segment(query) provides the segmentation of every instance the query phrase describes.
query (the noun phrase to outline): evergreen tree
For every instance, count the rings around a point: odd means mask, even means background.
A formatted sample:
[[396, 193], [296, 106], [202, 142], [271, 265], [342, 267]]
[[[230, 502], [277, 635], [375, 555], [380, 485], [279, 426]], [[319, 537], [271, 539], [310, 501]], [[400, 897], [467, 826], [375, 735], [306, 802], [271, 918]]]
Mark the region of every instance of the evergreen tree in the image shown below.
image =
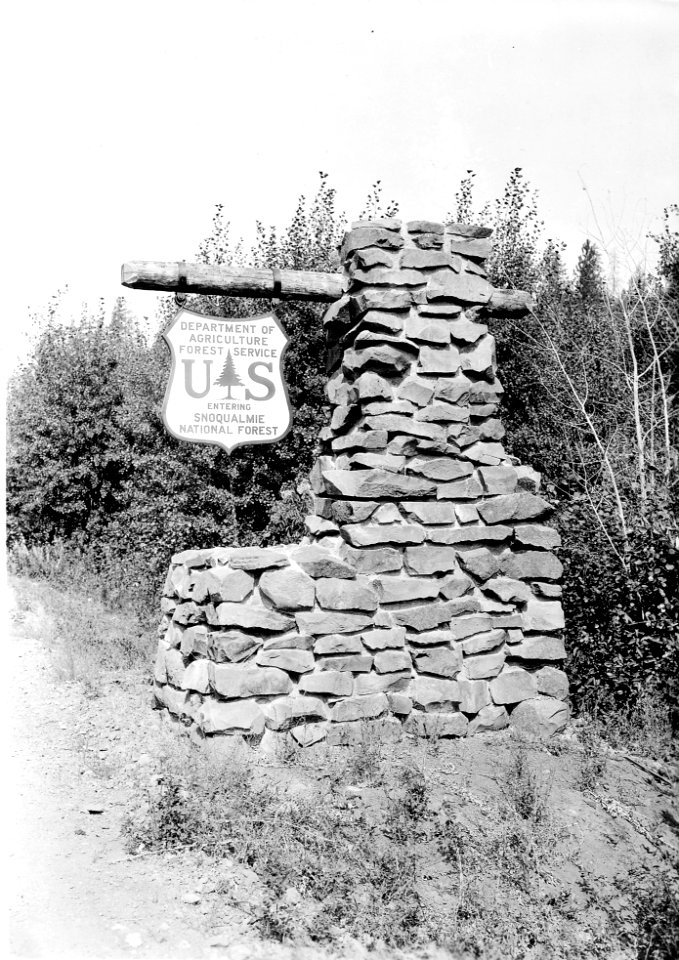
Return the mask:
[[235, 386], [244, 386], [237, 373], [230, 349], [227, 353], [224, 365], [220, 377], [216, 380], [216, 385], [228, 388], [227, 399], [232, 400], [231, 388]]
[[580, 302], [586, 309], [600, 307], [605, 297], [605, 284], [601, 267], [601, 258], [598, 250], [595, 245], [588, 240], [584, 241], [575, 271], [574, 293]]

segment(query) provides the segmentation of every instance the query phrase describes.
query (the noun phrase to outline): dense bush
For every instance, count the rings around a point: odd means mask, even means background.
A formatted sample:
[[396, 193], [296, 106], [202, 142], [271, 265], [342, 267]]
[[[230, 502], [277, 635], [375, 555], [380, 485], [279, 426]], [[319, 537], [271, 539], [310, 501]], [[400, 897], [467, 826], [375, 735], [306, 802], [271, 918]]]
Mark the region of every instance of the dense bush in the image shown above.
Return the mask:
[[639, 518], [630, 530], [627, 544], [617, 543], [623, 559], [611, 546], [589, 508], [577, 500], [562, 508], [558, 518], [564, 537], [562, 556], [565, 567], [564, 607], [568, 626], [568, 671], [577, 704], [598, 711], [610, 707], [633, 713], [643, 696], [659, 693], [672, 709], [674, 725], [679, 728], [679, 550], [668, 534], [669, 525], [660, 506], [650, 518]]

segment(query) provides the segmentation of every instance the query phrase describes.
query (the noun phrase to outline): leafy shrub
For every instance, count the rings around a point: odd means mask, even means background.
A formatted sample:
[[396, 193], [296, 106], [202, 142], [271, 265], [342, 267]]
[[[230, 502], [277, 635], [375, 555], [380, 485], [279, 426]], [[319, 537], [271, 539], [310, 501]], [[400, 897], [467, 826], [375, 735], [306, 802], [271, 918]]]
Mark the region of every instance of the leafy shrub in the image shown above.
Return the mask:
[[617, 708], [633, 708], [645, 693], [657, 693], [667, 702], [674, 715], [674, 724], [679, 719], [679, 552], [670, 537], [669, 523], [664, 524], [661, 511], [635, 522], [626, 545], [619, 541], [622, 562], [589, 509], [576, 501], [559, 512], [559, 522], [564, 538], [562, 557], [565, 569], [563, 601], [568, 625], [568, 659], [567, 666], [576, 706], [602, 709], [608, 705]]

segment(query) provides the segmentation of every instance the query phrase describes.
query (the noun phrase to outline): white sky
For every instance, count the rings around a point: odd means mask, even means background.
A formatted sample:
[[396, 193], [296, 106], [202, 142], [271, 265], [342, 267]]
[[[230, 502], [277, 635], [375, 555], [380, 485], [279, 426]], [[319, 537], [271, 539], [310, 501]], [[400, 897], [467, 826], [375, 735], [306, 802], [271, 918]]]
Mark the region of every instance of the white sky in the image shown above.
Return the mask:
[[[14, 334], [4, 360], [24, 349], [30, 307], [40, 310], [57, 289], [70, 286], [70, 307], [125, 293], [118, 280], [121, 262], [134, 259], [191, 259], [210, 228], [215, 203], [223, 202], [236, 236], [251, 238], [256, 219], [284, 226], [292, 216], [299, 193], [314, 194], [320, 169], [329, 173], [341, 209], [355, 219], [374, 180], [382, 179], [385, 198], [399, 200], [403, 217], [442, 219], [453, 206], [455, 189], [469, 167], [477, 172], [478, 200], [495, 198], [515, 165], [540, 192], [540, 211], [549, 234], [568, 241], [571, 261], [588, 235], [643, 257], [646, 231], [658, 226], [663, 207], [679, 199], [679, 4], [674, 0], [348, 0], [217, 0], [15, 1], [6, 18], [1, 56], [6, 109], [2, 155], [6, 251], [3, 256], [5, 329]], [[128, 300], [137, 314], [155, 316], [156, 294], [129, 291]]]

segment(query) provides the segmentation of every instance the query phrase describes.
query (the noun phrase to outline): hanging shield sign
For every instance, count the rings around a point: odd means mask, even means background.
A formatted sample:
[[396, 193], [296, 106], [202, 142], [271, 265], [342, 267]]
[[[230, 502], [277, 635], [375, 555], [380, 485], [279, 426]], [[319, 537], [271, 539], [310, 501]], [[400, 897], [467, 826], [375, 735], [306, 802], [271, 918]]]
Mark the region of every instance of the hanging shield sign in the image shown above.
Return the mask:
[[242, 319], [213, 318], [182, 308], [163, 334], [172, 354], [172, 367], [163, 405], [163, 418], [167, 431], [178, 439], [195, 442], [217, 444], [229, 452], [242, 445], [274, 442], [283, 438], [291, 427], [291, 408], [282, 373], [282, 360], [289, 340], [274, 314]]

